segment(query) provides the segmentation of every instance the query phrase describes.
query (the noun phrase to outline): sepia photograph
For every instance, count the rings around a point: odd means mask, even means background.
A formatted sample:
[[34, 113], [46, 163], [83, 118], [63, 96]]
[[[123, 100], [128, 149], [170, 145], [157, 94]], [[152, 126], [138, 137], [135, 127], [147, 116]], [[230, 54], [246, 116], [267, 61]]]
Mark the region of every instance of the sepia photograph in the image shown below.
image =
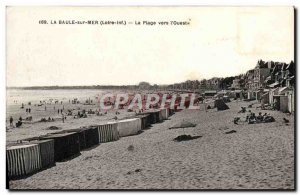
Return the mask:
[[294, 191], [296, 187], [295, 157], [296, 99], [295, 29], [296, 9], [291, 6], [7, 6], [5, 12], [6, 33], [6, 97], [5, 134], [6, 188], [12, 191], [35, 190], [159, 190], [267, 190]]

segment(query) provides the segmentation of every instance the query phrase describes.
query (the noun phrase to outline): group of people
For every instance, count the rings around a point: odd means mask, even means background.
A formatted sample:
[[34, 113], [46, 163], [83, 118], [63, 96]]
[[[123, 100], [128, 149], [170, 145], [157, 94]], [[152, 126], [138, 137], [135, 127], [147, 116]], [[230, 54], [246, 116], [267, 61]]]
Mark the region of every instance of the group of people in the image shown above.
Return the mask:
[[31, 108], [26, 108], [26, 113], [31, 113]]
[[[270, 114], [264, 113], [263, 115], [260, 111], [257, 117], [256, 114], [250, 111], [249, 112], [251, 113], [247, 114], [245, 122], [249, 123], [247, 124], [262, 123], [266, 123], [273, 122], [275, 121], [274, 116], [273, 118]], [[233, 124], [238, 124], [238, 121], [240, 121], [240, 117], [235, 117], [233, 122], [235, 123]]]
[[265, 122], [265, 123], [269, 122], [273, 122], [276, 120], [271, 116], [269, 115], [271, 114], [264, 113], [264, 114], [263, 116], [261, 112], [259, 112], [258, 116], [254, 115], [256, 114], [251, 112], [249, 113], [251, 114], [247, 115], [246, 120], [248, 123], [248, 124], [259, 123]]
[[[20, 127], [22, 124], [22, 120], [23, 120], [21, 116], [16, 124], [16, 127]], [[14, 120], [12, 116], [11, 115], [9, 120], [10, 122], [10, 126], [13, 127], [14, 127], [13, 122]]]

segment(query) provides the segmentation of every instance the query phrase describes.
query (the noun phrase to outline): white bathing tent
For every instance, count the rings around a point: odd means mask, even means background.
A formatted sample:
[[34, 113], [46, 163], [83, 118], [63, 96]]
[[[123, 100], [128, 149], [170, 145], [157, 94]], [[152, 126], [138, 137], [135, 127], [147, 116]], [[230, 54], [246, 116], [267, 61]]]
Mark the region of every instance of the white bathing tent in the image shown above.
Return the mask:
[[122, 137], [132, 135], [136, 135], [141, 129], [141, 119], [139, 118], [135, 118], [131, 119], [126, 119], [118, 121], [117, 130], [118, 128], [119, 136]]

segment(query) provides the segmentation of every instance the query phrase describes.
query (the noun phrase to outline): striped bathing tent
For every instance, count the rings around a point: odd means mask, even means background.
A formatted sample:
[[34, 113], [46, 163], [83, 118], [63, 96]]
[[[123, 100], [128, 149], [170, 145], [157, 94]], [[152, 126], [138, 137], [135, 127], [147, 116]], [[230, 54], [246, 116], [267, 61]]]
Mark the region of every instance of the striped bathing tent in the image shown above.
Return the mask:
[[135, 118], [131, 119], [127, 119], [118, 121], [117, 129], [118, 129], [119, 136], [122, 137], [132, 135], [136, 135], [141, 129], [141, 119], [139, 118]]
[[54, 140], [52, 139], [48, 139], [50, 140], [37, 140], [29, 143], [31, 143], [38, 144], [39, 146], [41, 161], [42, 168], [47, 168], [52, 166], [55, 165], [54, 154]]
[[102, 124], [98, 126], [97, 125], [99, 137], [99, 143], [103, 143], [113, 141], [115, 141], [119, 139], [119, 135], [117, 127], [118, 127], [118, 123], [114, 122], [110, 122], [112, 123]]
[[78, 134], [74, 132], [69, 132], [71, 133], [62, 133], [52, 134], [48, 134], [44, 136], [39, 137], [40, 140], [46, 140], [53, 139], [54, 141], [54, 157], [55, 161], [61, 161], [72, 156], [80, 154], [80, 149], [79, 138]]
[[9, 179], [23, 176], [34, 173], [41, 169], [42, 165], [41, 162], [40, 149], [38, 144], [25, 144], [27, 145], [22, 145], [8, 146], [6, 150], [7, 173], [7, 175]]

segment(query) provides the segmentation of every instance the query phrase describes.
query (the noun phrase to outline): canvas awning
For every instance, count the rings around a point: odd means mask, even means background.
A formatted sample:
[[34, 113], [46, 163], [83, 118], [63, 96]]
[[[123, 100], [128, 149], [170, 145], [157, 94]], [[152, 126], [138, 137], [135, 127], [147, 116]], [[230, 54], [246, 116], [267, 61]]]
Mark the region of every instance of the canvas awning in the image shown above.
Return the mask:
[[278, 86], [279, 84], [279, 82], [274, 82], [276, 83], [273, 83], [269, 85], [268, 86], [272, 88]]
[[278, 92], [279, 94], [283, 94], [287, 91], [289, 91], [289, 88], [287, 87], [283, 87], [281, 88], [280, 88]]

